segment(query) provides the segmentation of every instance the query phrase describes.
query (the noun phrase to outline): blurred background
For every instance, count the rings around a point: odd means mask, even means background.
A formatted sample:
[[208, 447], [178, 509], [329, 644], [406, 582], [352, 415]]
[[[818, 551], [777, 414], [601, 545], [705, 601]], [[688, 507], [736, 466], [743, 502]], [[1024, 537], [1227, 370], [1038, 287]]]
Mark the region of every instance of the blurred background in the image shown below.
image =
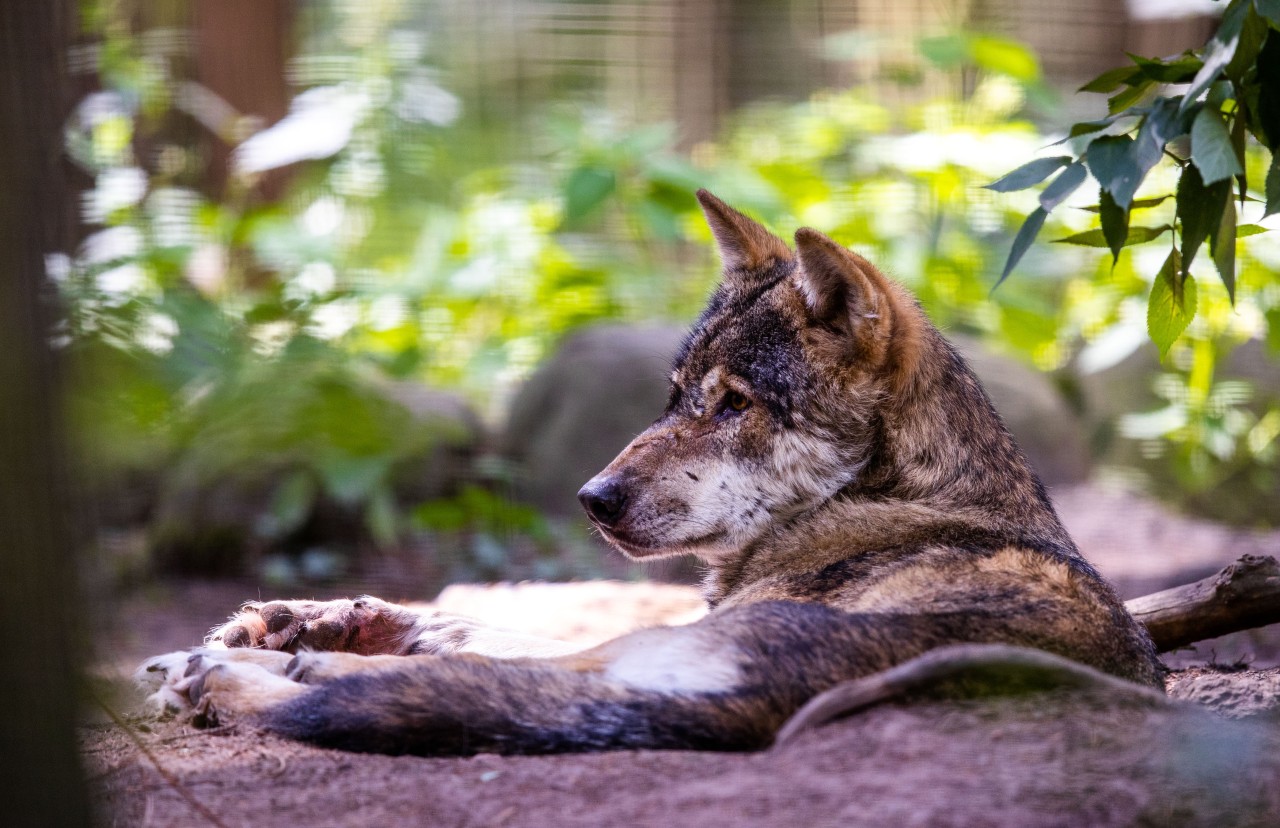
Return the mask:
[[[1037, 195], [980, 189], [1061, 138], [1069, 122], [1105, 114], [1105, 98], [1074, 90], [1130, 53], [1163, 56], [1204, 45], [1222, 5], [1200, 0], [633, 0], [188, 0], [83, 0], [71, 63], [77, 103], [64, 132], [80, 192], [79, 243], [47, 261], [63, 310], [54, 341], [69, 371], [72, 450], [81, 470], [85, 579], [108, 620], [127, 616], [140, 656], [154, 651], [172, 616], [146, 625], [149, 610], [168, 605], [202, 629], [248, 598], [374, 592], [390, 599], [430, 599], [450, 582], [697, 576], [686, 562], [639, 569], [591, 538], [573, 494], [662, 408], [667, 360], [716, 280], [717, 262], [692, 194], [703, 186], [784, 234], [808, 224], [861, 251], [918, 293], [932, 318], [964, 349], [1040, 471], [1083, 549], [1131, 595], [1209, 573], [1243, 553], [1279, 548], [1280, 240], [1264, 232], [1242, 240], [1234, 308], [1204, 255], [1198, 316], [1164, 361], [1146, 335], [1147, 293], [1166, 252], [1162, 244], [1127, 249], [1113, 270], [1108, 251], [1049, 243], [1097, 226], [1090, 209], [1058, 210], [1013, 277], [992, 291], [1013, 237]], [[1174, 170], [1155, 170], [1140, 196], [1171, 193]], [[1265, 179], [1266, 154], [1250, 155], [1249, 181]], [[1086, 186], [1073, 207], [1097, 205]]]

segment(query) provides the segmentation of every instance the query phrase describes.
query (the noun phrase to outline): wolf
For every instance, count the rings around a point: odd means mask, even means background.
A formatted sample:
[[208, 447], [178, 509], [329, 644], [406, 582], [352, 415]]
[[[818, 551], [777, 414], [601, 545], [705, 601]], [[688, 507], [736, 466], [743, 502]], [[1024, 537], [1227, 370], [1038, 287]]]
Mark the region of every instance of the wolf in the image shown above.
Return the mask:
[[666, 410], [578, 493], [589, 520], [606, 540], [633, 559], [692, 554], [704, 562], [708, 615], [694, 624], [641, 630], [587, 649], [487, 627], [465, 618], [422, 612], [369, 597], [329, 602], [287, 601], [248, 604], [213, 632], [206, 648], [153, 658], [140, 669], [158, 705], [188, 712], [200, 721], [243, 721], [295, 740], [359, 751], [427, 754], [536, 753], [638, 748], [745, 750], [767, 747], [802, 707], [813, 723], [895, 693], [924, 694], [932, 687], [1043, 687], [1059, 681], [1099, 681], [1159, 692], [1163, 670], [1147, 633], [1073, 544], [1039, 481], [969, 368], [908, 292], [863, 258], [812, 228], [796, 230], [793, 247], [704, 190], [697, 195], [723, 262], [723, 278], [674, 359]]

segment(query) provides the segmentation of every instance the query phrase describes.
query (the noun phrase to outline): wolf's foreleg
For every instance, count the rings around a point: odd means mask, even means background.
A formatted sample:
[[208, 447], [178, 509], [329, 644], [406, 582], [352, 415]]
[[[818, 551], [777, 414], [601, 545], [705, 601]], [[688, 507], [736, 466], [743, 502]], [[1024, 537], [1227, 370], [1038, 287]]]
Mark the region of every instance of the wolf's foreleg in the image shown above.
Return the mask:
[[783, 724], [809, 700], [843, 682], [870, 677], [937, 650], [936, 662], [907, 670], [902, 687], [892, 681], [875, 686], [871, 703], [891, 692], [911, 694], [930, 682], [946, 684], [955, 696], [977, 686], [982, 693], [1039, 690], [1101, 676], [1057, 658], [1023, 657], [1024, 648], [1002, 661], [983, 657], [957, 668], [941, 648], [970, 643], [1042, 647], [1086, 661], [1085, 654], [1061, 649], [1032, 616], [1001, 613], [852, 614], [811, 603], [764, 602], [728, 609], [689, 626], [643, 630], [580, 653], [557, 658], [502, 660], [473, 655], [367, 659], [372, 669], [338, 673], [322, 683], [289, 695], [273, 680], [262, 685], [271, 703], [261, 704], [241, 674], [227, 669], [189, 686], [190, 700], [202, 711], [221, 720], [244, 720], [285, 736], [332, 747], [371, 752], [432, 754], [535, 753], [629, 748], [750, 750], [768, 745]]
[[209, 647], [252, 648], [290, 652], [315, 651], [350, 653], [360, 655], [403, 655], [473, 653], [497, 658], [552, 657], [580, 650], [582, 646], [491, 627], [477, 620], [451, 614], [393, 604], [370, 596], [350, 600], [345, 599], [323, 602], [299, 600], [246, 603], [229, 621], [211, 631], [207, 641]]

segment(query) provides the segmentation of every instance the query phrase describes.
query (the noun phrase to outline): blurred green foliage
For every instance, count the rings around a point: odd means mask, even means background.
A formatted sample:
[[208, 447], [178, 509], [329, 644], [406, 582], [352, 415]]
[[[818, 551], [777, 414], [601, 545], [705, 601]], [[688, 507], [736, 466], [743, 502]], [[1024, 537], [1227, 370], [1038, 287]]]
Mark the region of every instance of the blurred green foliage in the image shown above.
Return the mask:
[[[974, 333], [1048, 371], [1083, 362], [1092, 370], [1114, 364], [1141, 348], [1153, 266], [1141, 248], [1118, 258], [1081, 247], [1030, 248], [1016, 277], [993, 292], [1002, 258], [1037, 194], [998, 195], [981, 187], [1052, 141], [1024, 118], [1028, 105], [1051, 106], [1035, 56], [1013, 41], [965, 32], [929, 36], [899, 62], [907, 85], [927, 75], [964, 75], [956, 94], [889, 107], [869, 89], [828, 90], [802, 103], [755, 106], [737, 113], [718, 139], [679, 153], [671, 126], [625, 126], [597, 103], [559, 99], [510, 122], [495, 122], [452, 93], [409, 3], [310, 3], [291, 75], [300, 93], [289, 118], [268, 130], [234, 118], [222, 137], [236, 147], [227, 181], [207, 187], [208, 161], [182, 124], [201, 119], [200, 91], [185, 73], [191, 34], [181, 25], [139, 32], [112, 2], [85, 0], [87, 26], [97, 37], [90, 68], [102, 81], [67, 125], [68, 148], [95, 184], [83, 197], [90, 235], [75, 255], [49, 263], [67, 309], [59, 343], [77, 357], [81, 390], [76, 411], [88, 455], [104, 470], [184, 461], [211, 478], [255, 463], [287, 469], [269, 498], [264, 537], [286, 534], [324, 497], [356, 510], [371, 539], [388, 545], [404, 532], [547, 535], [537, 517], [474, 484], [416, 505], [397, 502], [391, 486], [396, 464], [439, 437], [377, 391], [377, 377], [408, 378], [459, 390], [494, 416], [511, 390], [568, 330], [600, 319], [690, 318], [716, 279], [711, 246], [692, 194], [702, 186], [782, 230], [809, 224], [862, 251], [912, 288], [942, 328]], [[1159, 385], [1169, 407], [1126, 422], [1125, 434], [1167, 447], [1188, 487], [1213, 485], [1215, 468], [1274, 465], [1278, 412], [1246, 405], [1246, 394], [1215, 379], [1224, 354], [1239, 341], [1274, 334], [1280, 318], [1279, 246], [1265, 234], [1241, 240], [1234, 307], [1217, 281], [1201, 279], [1196, 317], [1170, 350]], [[1052, 239], [1085, 233], [1093, 221], [1088, 202], [1068, 201], [1043, 223]], [[1171, 164], [1156, 165], [1142, 196], [1172, 192]], [[288, 186], [279, 198], [264, 198], [264, 180], [287, 166]], [[1262, 159], [1248, 156], [1250, 180], [1263, 181]]]

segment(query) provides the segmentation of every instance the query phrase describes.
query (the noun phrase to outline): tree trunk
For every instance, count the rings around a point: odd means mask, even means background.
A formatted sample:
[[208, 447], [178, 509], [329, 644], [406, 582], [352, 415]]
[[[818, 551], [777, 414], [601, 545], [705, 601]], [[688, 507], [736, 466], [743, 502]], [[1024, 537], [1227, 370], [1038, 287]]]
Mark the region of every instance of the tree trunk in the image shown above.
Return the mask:
[[[231, 105], [238, 113], [259, 118], [264, 126], [273, 125], [287, 114], [291, 98], [287, 75], [287, 63], [293, 52], [294, 0], [197, 0], [194, 6], [195, 64], [197, 81]], [[232, 147], [223, 136], [211, 136], [205, 188], [212, 197], [219, 198], [225, 185]], [[268, 201], [279, 198], [287, 181], [287, 171], [277, 170], [268, 173], [258, 185], [259, 190]]]
[[74, 213], [66, 188], [61, 129], [67, 114], [66, 47], [74, 4], [60, 0], [0, 3], [0, 540], [0, 636], [0, 820], [6, 825], [84, 826], [90, 823], [89, 808], [77, 755], [74, 728], [78, 671], [73, 642], [79, 603], [68, 521], [56, 374], [48, 343], [49, 297], [45, 289], [45, 253], [66, 249]]

